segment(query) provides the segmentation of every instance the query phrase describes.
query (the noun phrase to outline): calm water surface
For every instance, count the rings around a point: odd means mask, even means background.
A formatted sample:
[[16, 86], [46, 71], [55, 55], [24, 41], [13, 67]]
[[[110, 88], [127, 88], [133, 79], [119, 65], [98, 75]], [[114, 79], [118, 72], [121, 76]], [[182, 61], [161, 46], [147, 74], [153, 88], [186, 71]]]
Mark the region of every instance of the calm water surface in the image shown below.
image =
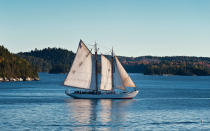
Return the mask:
[[0, 83], [0, 131], [44, 130], [48, 131], [73, 130], [121, 130], [210, 130], [210, 77], [184, 76], [146, 76], [139, 74], [130, 74], [136, 84], [140, 88], [140, 92], [136, 98], [131, 100], [90, 100], [74, 99], [67, 96], [64, 93], [65, 87], [61, 85], [65, 77], [65, 74], [54, 74], [39, 73], [41, 81], [23, 82], [18, 82]]

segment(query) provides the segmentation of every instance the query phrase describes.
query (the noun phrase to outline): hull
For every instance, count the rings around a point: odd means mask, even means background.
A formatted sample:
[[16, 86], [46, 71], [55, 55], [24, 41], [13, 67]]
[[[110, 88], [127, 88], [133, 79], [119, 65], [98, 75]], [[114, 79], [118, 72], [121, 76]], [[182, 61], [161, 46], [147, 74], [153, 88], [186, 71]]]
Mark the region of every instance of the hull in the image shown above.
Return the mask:
[[139, 91], [128, 92], [120, 93], [115, 93], [109, 94], [105, 93], [97, 94], [83, 94], [73, 93], [69, 93], [68, 91], [64, 92], [67, 93], [65, 94], [74, 98], [85, 99], [131, 99], [135, 97], [138, 93]]

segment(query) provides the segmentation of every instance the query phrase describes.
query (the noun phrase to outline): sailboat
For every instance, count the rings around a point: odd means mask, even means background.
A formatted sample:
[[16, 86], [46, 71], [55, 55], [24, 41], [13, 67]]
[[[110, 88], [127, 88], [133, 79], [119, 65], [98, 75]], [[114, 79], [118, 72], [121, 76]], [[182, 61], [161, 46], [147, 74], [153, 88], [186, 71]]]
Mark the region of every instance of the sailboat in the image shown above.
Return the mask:
[[98, 51], [97, 44], [93, 45], [95, 46], [95, 54], [93, 55], [89, 49], [87, 47], [82, 40], [80, 40], [78, 48], [73, 63], [69, 72], [64, 82], [64, 85], [70, 87], [65, 90], [66, 95], [70, 96], [74, 98], [89, 99], [131, 99], [137, 95], [139, 91], [136, 88], [136, 86], [130, 77], [121, 64], [117, 56], [115, 56], [112, 48], [111, 61], [102, 54], [101, 55], [101, 76], [99, 81], [98, 59], [98, 55], [97, 53]]

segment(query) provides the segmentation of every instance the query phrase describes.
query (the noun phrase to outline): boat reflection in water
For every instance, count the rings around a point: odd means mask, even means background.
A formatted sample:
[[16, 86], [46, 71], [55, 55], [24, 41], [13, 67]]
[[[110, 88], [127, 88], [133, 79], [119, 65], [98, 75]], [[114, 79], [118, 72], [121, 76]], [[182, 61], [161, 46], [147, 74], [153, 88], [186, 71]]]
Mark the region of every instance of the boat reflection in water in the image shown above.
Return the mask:
[[120, 129], [119, 125], [123, 125], [123, 123], [126, 123], [126, 118], [125, 120], [126, 115], [125, 111], [123, 107], [124, 107], [133, 102], [135, 100], [122, 100], [102, 99], [69, 99], [65, 102], [67, 102], [69, 113], [69, 122], [73, 124], [72, 125], [71, 129], [76, 131], [85, 130], [103, 130]]

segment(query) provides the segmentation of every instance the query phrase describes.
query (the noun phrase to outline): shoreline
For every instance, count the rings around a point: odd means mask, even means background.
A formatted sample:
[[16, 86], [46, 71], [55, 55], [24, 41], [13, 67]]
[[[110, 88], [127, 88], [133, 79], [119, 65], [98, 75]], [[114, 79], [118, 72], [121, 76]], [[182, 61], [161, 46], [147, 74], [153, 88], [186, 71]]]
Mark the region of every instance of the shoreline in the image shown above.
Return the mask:
[[[171, 74], [147, 74], [136, 72], [127, 72], [130, 74], [140, 74], [148, 76], [210, 76], [210, 75], [198, 75], [194, 74], [190, 75], [185, 75]], [[68, 72], [64, 73], [54, 73], [44, 72], [38, 72], [41, 73], [56, 74], [68, 74]], [[100, 74], [100, 73], [99, 72], [99, 74]]]
[[184, 75], [170, 74], [147, 74], [141, 73], [144, 75], [157, 76], [210, 76], [210, 75], [195, 75], [197, 74], [189, 75]]
[[18, 78], [12, 78], [14, 77], [9, 78], [5, 77], [0, 77], [0, 82], [14, 82], [27, 81], [38, 81], [41, 79], [38, 77], [34, 77], [32, 78], [33, 77], [20, 78], [22, 77]]

